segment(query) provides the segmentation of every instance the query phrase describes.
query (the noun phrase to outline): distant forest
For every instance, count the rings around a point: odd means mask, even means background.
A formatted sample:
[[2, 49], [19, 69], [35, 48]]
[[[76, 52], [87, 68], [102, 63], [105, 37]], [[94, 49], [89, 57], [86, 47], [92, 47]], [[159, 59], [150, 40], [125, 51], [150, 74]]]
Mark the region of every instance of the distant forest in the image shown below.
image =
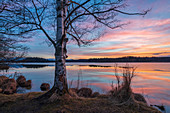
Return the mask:
[[127, 56], [127, 57], [113, 58], [96, 58], [88, 59], [89, 62], [170, 62], [170, 57], [139, 57]]
[[[170, 62], [170, 57], [140, 57], [126, 56], [128, 57], [112, 58], [99, 58], [83, 59], [74, 60], [72, 59], [68, 59], [67, 62]], [[0, 60], [1, 64], [3, 62], [38, 62], [36, 63], [45, 62], [43, 63], [48, 62], [55, 62], [55, 60], [53, 59], [48, 59], [36, 57], [28, 57], [24, 58], [14, 58], [6, 60]]]

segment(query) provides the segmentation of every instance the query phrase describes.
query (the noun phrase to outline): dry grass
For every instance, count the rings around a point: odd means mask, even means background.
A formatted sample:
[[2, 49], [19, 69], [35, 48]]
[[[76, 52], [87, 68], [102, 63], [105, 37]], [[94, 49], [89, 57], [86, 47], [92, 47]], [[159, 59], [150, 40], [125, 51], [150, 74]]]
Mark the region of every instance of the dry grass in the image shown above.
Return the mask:
[[[127, 65], [123, 67], [121, 67], [122, 69], [122, 73], [119, 74], [118, 69], [118, 65], [115, 64], [115, 74], [114, 74], [116, 78], [117, 82], [117, 84], [113, 84], [112, 82], [112, 90], [110, 92], [111, 96], [112, 96], [120, 102], [118, 103], [123, 103], [127, 102], [131, 101], [130, 102], [134, 101], [133, 93], [131, 87], [132, 78], [136, 75], [135, 74], [136, 67], [131, 67], [128, 65]], [[123, 75], [120, 75], [121, 74]]]
[[107, 95], [100, 95], [99, 97], [95, 98], [77, 98], [69, 97], [68, 99], [68, 96], [64, 97], [52, 102], [46, 101], [41, 101], [43, 102], [33, 100], [33, 98], [40, 96], [43, 93], [39, 92], [31, 92], [33, 93], [22, 94], [18, 94], [8, 95], [0, 94], [0, 113], [141, 113], [160, 113], [159, 111], [151, 107], [150, 107], [143, 103], [139, 102], [135, 104], [123, 105], [116, 105], [117, 102], [112, 99]]

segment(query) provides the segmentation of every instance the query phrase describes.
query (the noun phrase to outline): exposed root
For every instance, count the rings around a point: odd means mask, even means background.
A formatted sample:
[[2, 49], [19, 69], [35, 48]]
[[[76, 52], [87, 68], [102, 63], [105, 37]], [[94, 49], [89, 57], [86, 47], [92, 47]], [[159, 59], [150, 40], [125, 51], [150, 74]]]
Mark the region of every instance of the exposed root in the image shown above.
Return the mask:
[[55, 92], [55, 88], [54, 87], [49, 90], [49, 91], [42, 95], [36, 98], [33, 99], [35, 100], [39, 100], [37, 101], [42, 100], [46, 100], [50, 98], [53, 94]]

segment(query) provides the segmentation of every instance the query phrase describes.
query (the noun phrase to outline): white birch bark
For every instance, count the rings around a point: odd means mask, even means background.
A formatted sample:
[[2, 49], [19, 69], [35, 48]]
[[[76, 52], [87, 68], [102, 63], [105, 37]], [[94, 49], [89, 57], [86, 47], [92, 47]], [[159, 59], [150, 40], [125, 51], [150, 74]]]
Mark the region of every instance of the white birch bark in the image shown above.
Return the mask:
[[60, 95], [62, 95], [67, 92], [68, 92], [67, 80], [66, 75], [66, 68], [65, 64], [66, 54], [66, 45], [67, 41], [64, 26], [65, 28], [64, 21], [64, 20], [66, 16], [66, 6], [64, 4], [65, 0], [57, 0], [57, 34], [56, 38], [57, 44], [55, 48], [55, 75], [54, 86], [56, 90], [56, 93]]

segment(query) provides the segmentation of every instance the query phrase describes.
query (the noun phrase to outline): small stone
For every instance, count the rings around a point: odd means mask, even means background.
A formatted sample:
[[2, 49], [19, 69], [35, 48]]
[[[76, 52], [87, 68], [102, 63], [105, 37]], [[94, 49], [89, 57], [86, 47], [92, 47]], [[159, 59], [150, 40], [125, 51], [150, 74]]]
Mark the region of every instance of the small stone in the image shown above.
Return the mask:
[[101, 94], [98, 92], [94, 92], [91, 97], [94, 98], [99, 96]]
[[40, 87], [40, 88], [42, 91], [46, 91], [50, 89], [50, 84], [46, 83], [42, 83]]
[[25, 84], [25, 87], [31, 87], [32, 81], [31, 80], [27, 80]]
[[18, 85], [21, 87], [25, 87], [26, 82], [26, 78], [25, 77], [21, 75], [21, 76], [18, 77], [16, 81], [17, 81]]

